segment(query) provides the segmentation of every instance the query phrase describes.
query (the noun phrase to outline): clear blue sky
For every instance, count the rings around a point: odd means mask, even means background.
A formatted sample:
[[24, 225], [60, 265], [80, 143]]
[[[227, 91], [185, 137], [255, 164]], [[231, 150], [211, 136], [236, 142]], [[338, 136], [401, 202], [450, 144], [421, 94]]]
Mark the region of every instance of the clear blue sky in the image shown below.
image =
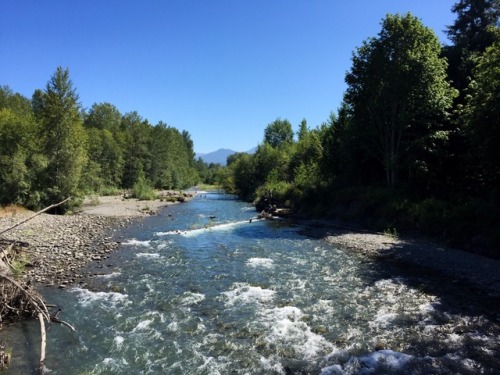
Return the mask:
[[84, 107], [89, 108], [95, 103], [110, 102], [123, 113], [135, 110], [153, 125], [161, 121], [191, 134], [197, 152], [211, 152], [223, 147], [245, 152], [260, 143], [266, 126], [277, 118], [288, 119], [296, 130], [302, 118], [306, 118], [309, 127], [316, 127], [326, 120], [330, 112], [338, 109], [345, 87], [344, 78], [351, 65], [352, 52], [366, 39], [380, 32], [380, 22], [387, 13], [405, 13], [409, 11], [436, 32], [441, 41], [447, 42], [443, 30], [454, 22], [455, 16], [450, 10], [456, 0], [178, 0], [132, 1], [128, 0], [0, 0], [0, 83], [30, 98], [36, 88], [44, 89], [47, 82], [58, 66], [69, 68], [71, 77]]

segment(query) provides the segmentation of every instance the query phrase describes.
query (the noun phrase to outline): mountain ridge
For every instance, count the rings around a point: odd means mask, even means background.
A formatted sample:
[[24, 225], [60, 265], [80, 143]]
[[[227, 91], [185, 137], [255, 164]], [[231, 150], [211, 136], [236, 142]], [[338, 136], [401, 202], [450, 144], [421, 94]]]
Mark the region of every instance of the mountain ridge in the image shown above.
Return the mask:
[[[233, 150], [224, 148], [221, 148], [217, 150], [207, 153], [196, 153], [195, 155], [196, 161], [200, 158], [207, 164], [213, 163], [217, 163], [222, 165], [226, 165], [227, 157], [238, 152]], [[251, 154], [255, 152], [256, 148], [252, 149], [244, 152]]]

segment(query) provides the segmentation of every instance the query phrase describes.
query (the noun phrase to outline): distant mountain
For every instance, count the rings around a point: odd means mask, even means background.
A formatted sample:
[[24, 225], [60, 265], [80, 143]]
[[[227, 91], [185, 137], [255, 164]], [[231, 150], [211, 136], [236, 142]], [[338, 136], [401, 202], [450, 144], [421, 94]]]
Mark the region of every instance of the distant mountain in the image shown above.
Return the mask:
[[[209, 164], [212, 163], [218, 163], [222, 165], [226, 165], [227, 157], [233, 154], [238, 152], [233, 150], [227, 149], [219, 149], [219, 150], [208, 153], [196, 153], [195, 157], [196, 159], [201, 158], [204, 162]], [[250, 150], [246, 152], [252, 154], [256, 151], [256, 148]]]
[[196, 159], [200, 158], [205, 162], [209, 164], [212, 163], [218, 163], [222, 165], [226, 165], [226, 161], [228, 156], [233, 154], [237, 152], [229, 149], [219, 149], [219, 150], [208, 153], [202, 154], [196, 154]]

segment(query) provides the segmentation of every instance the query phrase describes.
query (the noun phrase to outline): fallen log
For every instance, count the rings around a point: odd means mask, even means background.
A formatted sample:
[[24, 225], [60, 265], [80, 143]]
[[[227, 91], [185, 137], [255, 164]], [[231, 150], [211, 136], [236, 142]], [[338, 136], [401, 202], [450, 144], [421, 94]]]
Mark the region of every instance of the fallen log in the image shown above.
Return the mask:
[[41, 342], [40, 358], [39, 365], [39, 374], [42, 375], [44, 374], [45, 367], [45, 363], [46, 341], [46, 332], [45, 328], [44, 317], [42, 313], [38, 313], [39, 324], [40, 322]]

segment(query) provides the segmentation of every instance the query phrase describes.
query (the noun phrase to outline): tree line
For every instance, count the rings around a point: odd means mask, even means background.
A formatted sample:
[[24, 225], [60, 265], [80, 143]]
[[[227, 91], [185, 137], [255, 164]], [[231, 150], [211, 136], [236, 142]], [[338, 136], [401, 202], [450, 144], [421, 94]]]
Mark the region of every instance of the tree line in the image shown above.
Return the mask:
[[19, 204], [35, 210], [73, 196], [71, 203], [64, 206], [64, 210], [71, 209], [84, 194], [94, 192], [103, 194], [115, 192], [121, 189], [134, 189], [140, 192], [147, 192], [153, 189], [181, 189], [194, 185], [198, 180], [192, 140], [188, 131], [180, 131], [161, 122], [154, 126], [136, 112], [121, 114], [114, 105], [107, 103], [95, 103], [88, 111], [82, 108], [67, 69], [59, 67], [48, 82], [44, 90], [37, 89], [30, 100], [6, 86], [0, 87], [0, 205]]
[[500, 256], [499, 198], [500, 164], [500, 39], [499, 22], [500, 8], [498, 0], [460, 0], [451, 9], [457, 16], [453, 25], [447, 27], [447, 33], [452, 44], [443, 46], [433, 31], [412, 14], [388, 15], [382, 20], [379, 34], [366, 40], [353, 52], [352, 65], [345, 78], [347, 88], [340, 108], [318, 127], [311, 129], [303, 119], [295, 135], [289, 120], [279, 118], [266, 127], [263, 140], [255, 154], [235, 154], [228, 158], [228, 168], [218, 173], [220, 183], [243, 198], [256, 201], [266, 199], [304, 215], [326, 216], [357, 221], [378, 229], [411, 230], [445, 240], [453, 245], [479, 250], [489, 255]]

